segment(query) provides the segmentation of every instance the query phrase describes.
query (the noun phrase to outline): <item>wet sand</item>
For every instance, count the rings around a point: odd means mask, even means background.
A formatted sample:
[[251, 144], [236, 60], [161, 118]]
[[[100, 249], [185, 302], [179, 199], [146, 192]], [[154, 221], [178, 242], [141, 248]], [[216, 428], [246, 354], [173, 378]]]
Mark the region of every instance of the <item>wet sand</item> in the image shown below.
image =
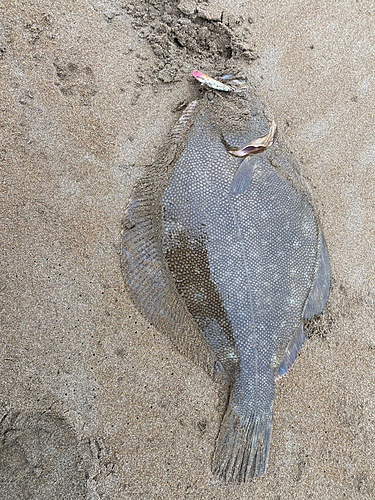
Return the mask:
[[[37, 2], [28, 3], [0, 1], [1, 145], [1, 258], [0, 290], [2, 299], [0, 415], [0, 498], [38, 498], [246, 500], [251, 499], [370, 499], [375, 497], [374, 438], [375, 387], [374, 294], [375, 189], [374, 90], [374, 9], [370, 1], [302, 5], [296, 0], [263, 4], [254, 1], [205, 3], [191, 1], [165, 2], [163, 13], [151, 5], [117, 1]], [[280, 136], [293, 151], [309, 183], [328, 246], [332, 270], [332, 287], [328, 306], [321, 319], [316, 322], [291, 371], [277, 384], [270, 455], [266, 476], [242, 485], [224, 485], [211, 474], [210, 463], [223, 410], [221, 387], [174, 349], [166, 335], [150, 326], [134, 308], [125, 289], [118, 260], [121, 222], [132, 187], [147, 164], [153, 163], [164, 138], [179, 115], [175, 108], [197, 95], [197, 85], [189, 76], [193, 68], [215, 75], [232, 67], [241, 68], [277, 123]]]

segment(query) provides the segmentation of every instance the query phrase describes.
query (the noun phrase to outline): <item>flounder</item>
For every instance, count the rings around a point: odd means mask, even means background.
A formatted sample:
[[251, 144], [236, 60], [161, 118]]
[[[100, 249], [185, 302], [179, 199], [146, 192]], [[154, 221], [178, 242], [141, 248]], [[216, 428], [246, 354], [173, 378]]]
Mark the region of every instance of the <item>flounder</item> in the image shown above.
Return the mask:
[[[276, 138], [272, 146], [244, 160], [228, 155], [228, 144], [240, 147], [267, 132], [267, 122], [262, 107], [255, 97], [246, 111], [246, 101], [230, 96], [211, 100], [193, 101], [186, 109], [170, 135], [160, 157], [135, 186], [127, 208], [123, 225], [121, 261], [126, 284], [133, 301], [142, 314], [159, 329], [168, 333], [175, 345], [213, 373], [222, 371], [230, 382], [230, 398], [220, 427], [211, 469], [226, 481], [242, 482], [265, 473], [271, 432], [275, 381], [291, 367], [305, 338], [303, 326], [305, 320], [322, 311], [327, 301], [330, 283], [330, 265], [326, 246], [320, 225], [296, 161]], [[236, 175], [240, 182], [233, 187]]]

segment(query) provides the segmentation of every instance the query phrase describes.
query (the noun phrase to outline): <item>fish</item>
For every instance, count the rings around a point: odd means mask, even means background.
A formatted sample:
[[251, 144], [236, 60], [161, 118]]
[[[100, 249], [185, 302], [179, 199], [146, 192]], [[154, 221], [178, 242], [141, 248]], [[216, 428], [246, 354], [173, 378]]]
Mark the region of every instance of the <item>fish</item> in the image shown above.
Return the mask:
[[251, 183], [243, 191], [231, 192], [230, 185], [242, 159], [228, 155], [225, 143], [247, 144], [260, 135], [267, 122], [263, 108], [252, 97], [248, 110], [232, 96], [225, 99], [194, 101], [186, 108], [177, 124], [167, 137], [157, 160], [145, 170], [145, 174], [135, 186], [126, 209], [122, 230], [121, 265], [127, 289], [136, 307], [156, 328], [167, 333], [175, 346], [205, 369], [213, 377], [223, 377], [228, 381], [229, 397], [217, 437], [211, 465], [212, 472], [226, 482], [240, 483], [263, 475], [266, 471], [271, 437], [275, 383], [291, 368], [306, 337], [304, 321], [322, 312], [328, 299], [330, 284], [330, 268], [328, 252], [321, 226], [298, 163], [279, 138], [257, 155], [250, 155], [242, 162], [251, 161]]

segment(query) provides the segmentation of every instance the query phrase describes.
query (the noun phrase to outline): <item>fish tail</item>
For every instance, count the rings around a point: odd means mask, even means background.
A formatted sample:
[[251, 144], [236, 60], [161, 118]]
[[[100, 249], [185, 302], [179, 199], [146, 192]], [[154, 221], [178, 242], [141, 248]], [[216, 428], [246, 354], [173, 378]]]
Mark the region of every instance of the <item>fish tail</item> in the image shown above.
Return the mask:
[[245, 416], [238, 414], [233, 406], [229, 403], [220, 428], [213, 459], [212, 468], [213, 473], [218, 475], [227, 482], [235, 482], [240, 483], [245, 481], [250, 478], [261, 476], [264, 474], [267, 464], [268, 454], [272, 423], [272, 408], [265, 411], [258, 410], [248, 411]]

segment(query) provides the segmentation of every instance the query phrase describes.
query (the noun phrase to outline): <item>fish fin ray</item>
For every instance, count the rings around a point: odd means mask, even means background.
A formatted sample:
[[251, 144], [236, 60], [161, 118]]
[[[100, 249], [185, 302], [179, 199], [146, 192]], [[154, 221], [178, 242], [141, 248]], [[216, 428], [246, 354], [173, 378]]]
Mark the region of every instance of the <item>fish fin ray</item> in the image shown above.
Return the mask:
[[277, 370], [277, 373], [275, 379], [277, 380], [280, 378], [291, 368], [303, 343], [307, 338], [304, 332], [303, 328], [303, 324], [302, 322], [295, 334], [290, 341], [285, 351], [281, 362]]
[[183, 112], [177, 123], [173, 128], [170, 134], [171, 138], [177, 141], [183, 140], [191, 125], [197, 110], [197, 106], [198, 102], [196, 101], [191, 101], [188, 105]]
[[304, 308], [303, 316], [304, 320], [312, 318], [316, 314], [320, 314], [324, 308], [328, 299], [330, 284], [330, 265], [327, 247], [320, 227], [319, 226], [318, 246], [316, 270], [311, 289]]
[[254, 162], [247, 158], [245, 158], [240, 165], [235, 173], [229, 188], [229, 195], [237, 195], [242, 194], [247, 191], [250, 186], [252, 180], [254, 169]]
[[250, 410], [245, 416], [240, 416], [236, 411], [230, 401], [222, 422], [216, 444], [212, 465], [212, 471], [220, 477], [226, 482], [232, 482], [241, 483], [250, 478], [262, 476], [267, 466], [268, 454], [272, 423], [272, 412], [271, 408], [264, 411], [259, 410], [255, 411]]
[[186, 355], [200, 366], [211, 376], [218, 379], [224, 378], [213, 369], [217, 359], [179, 295], [172, 280], [164, 259], [158, 235], [160, 231], [157, 225], [157, 218], [154, 213], [155, 209], [152, 197], [152, 187], [147, 183], [141, 182], [135, 187], [127, 208], [123, 222], [121, 245], [121, 265], [124, 279], [132, 301], [143, 316], [159, 330], [168, 334], [173, 344], [181, 353]]

